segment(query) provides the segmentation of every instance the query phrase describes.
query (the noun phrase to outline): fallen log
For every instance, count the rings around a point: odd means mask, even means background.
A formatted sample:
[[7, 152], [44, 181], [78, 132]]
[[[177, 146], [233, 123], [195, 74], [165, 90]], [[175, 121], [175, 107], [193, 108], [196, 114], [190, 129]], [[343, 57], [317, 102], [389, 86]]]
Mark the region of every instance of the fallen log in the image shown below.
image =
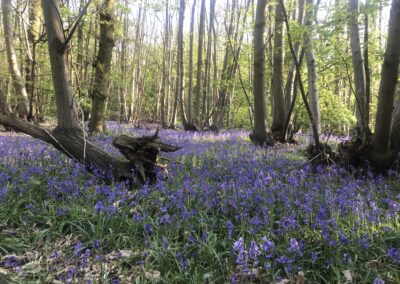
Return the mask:
[[49, 130], [30, 123], [13, 115], [7, 114], [0, 114], [0, 124], [26, 134], [50, 144], [67, 156], [85, 165], [87, 170], [99, 172], [102, 178], [108, 183], [112, 180], [125, 181], [132, 185], [139, 185], [145, 182], [155, 183], [156, 179], [156, 166], [166, 168], [157, 162], [161, 159], [160, 152], [170, 152], [177, 151], [180, 147], [175, 147], [161, 142], [157, 130], [155, 135], [136, 138], [122, 135], [114, 139], [113, 144], [128, 160], [115, 158], [95, 145], [90, 141], [77, 132], [64, 131], [57, 128], [53, 130]]

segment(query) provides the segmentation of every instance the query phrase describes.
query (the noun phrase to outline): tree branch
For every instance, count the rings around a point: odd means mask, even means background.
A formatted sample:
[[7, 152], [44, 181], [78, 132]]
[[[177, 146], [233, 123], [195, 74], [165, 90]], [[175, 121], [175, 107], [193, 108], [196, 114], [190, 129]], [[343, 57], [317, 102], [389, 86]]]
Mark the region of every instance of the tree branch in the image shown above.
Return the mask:
[[61, 49], [62, 53], [64, 53], [75, 32], [81, 21], [87, 10], [89, 6], [92, 2], [94, 0], [89, 0], [83, 8], [75, 22], [66, 39]]

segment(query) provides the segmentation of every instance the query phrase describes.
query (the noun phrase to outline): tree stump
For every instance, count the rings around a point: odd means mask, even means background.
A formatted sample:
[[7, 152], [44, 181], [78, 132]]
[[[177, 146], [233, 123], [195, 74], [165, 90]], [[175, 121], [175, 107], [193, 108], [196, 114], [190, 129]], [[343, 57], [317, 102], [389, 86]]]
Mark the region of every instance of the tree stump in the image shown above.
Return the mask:
[[113, 146], [117, 148], [124, 156], [128, 160], [133, 163], [136, 174], [137, 183], [143, 183], [147, 181], [154, 183], [157, 177], [156, 172], [156, 167], [166, 170], [166, 165], [160, 164], [159, 161], [164, 158], [159, 157], [160, 152], [175, 152], [181, 148], [163, 143], [162, 143], [158, 135], [159, 129], [157, 129], [155, 134], [151, 136], [135, 137], [131, 137], [124, 135], [117, 137], [113, 141]]

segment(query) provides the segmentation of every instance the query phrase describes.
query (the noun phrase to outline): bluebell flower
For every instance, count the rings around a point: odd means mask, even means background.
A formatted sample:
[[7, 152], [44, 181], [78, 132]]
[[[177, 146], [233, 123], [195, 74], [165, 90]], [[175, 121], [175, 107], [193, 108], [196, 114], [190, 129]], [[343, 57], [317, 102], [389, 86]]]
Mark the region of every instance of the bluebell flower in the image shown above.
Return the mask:
[[82, 249], [83, 249], [83, 245], [82, 242], [78, 241], [76, 245], [75, 244], [74, 252], [74, 256], [78, 256]]
[[400, 249], [394, 248], [395, 247], [391, 247], [387, 250], [387, 254], [390, 259], [399, 264], [400, 264]]
[[292, 264], [294, 260], [284, 255], [281, 256], [276, 259], [277, 262], [282, 264], [284, 265], [288, 265]]
[[248, 252], [244, 250], [240, 250], [238, 254], [236, 260], [236, 264], [242, 265], [246, 265], [247, 264], [248, 256]]
[[163, 215], [160, 219], [159, 224], [162, 225], [166, 225], [171, 224], [172, 220], [171, 221], [171, 216], [168, 214]]
[[295, 238], [291, 238], [290, 241], [289, 252], [298, 252], [300, 251], [300, 247], [298, 242]]
[[189, 265], [189, 261], [183, 252], [178, 252], [176, 256], [176, 257], [181, 268], [185, 270]]
[[243, 238], [239, 238], [239, 240], [234, 242], [233, 249], [236, 251], [240, 251], [244, 250], [244, 242]]
[[234, 227], [234, 226], [231, 221], [228, 220], [225, 224], [228, 230], [228, 235], [230, 239], [232, 236], [233, 231]]
[[385, 281], [378, 277], [374, 279], [372, 283], [373, 284], [385, 284]]
[[153, 228], [152, 224], [148, 223], [147, 222], [144, 226], [144, 230], [145, 234], [149, 235], [153, 233]]
[[260, 253], [260, 251], [256, 243], [257, 242], [251, 241], [251, 243], [249, 249], [249, 256], [253, 259], [257, 259], [257, 258]]
[[97, 214], [101, 213], [104, 209], [105, 208], [103, 203], [101, 201], [97, 201], [95, 205], [95, 210]]
[[317, 252], [312, 252], [311, 255], [311, 260], [313, 264], [317, 261], [319, 257]]
[[263, 251], [267, 253], [271, 253], [274, 249], [275, 246], [273, 242], [269, 240], [264, 236], [262, 239], [263, 240], [262, 247]]
[[50, 258], [55, 259], [59, 257], [59, 253], [57, 251], [53, 251], [50, 255]]
[[170, 244], [168, 240], [165, 236], [162, 236], [162, 244], [164, 249], [169, 250], [170, 248]]

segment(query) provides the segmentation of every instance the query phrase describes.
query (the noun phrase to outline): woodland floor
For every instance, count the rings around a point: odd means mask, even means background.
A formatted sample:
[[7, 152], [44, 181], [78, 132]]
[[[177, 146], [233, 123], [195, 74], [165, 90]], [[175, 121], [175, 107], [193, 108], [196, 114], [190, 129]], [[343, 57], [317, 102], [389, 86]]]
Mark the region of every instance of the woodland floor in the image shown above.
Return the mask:
[[[181, 131], [161, 130], [160, 137], [165, 142], [182, 147], [179, 151], [166, 155], [170, 160], [168, 179], [154, 185], [146, 185], [130, 191], [124, 183], [105, 184], [97, 177], [89, 173], [79, 164], [65, 157], [48, 145], [24, 135], [0, 132], [0, 283], [287, 283], [400, 283], [400, 175], [393, 171], [385, 178], [368, 174], [363, 176], [345, 171], [333, 165], [312, 170], [309, 166], [297, 167], [305, 161], [303, 153], [305, 145], [295, 146], [280, 145], [274, 148], [264, 149], [253, 146], [249, 140], [247, 131], [234, 130], [218, 133], [186, 133]], [[111, 145], [112, 137], [122, 133], [136, 136], [154, 133], [154, 130], [133, 128], [132, 126], [109, 123], [110, 134], [93, 137], [94, 142], [113, 155], [121, 156]]]

